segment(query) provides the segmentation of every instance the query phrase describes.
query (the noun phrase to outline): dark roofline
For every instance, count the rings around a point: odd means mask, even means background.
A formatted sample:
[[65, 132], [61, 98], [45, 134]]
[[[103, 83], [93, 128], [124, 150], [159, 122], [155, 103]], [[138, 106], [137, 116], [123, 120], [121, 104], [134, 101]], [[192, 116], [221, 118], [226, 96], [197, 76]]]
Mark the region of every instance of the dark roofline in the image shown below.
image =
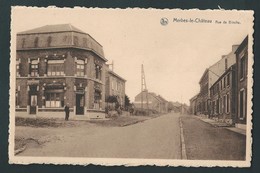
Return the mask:
[[127, 81], [116, 73], [109, 69], [108, 72], [119, 78], [125, 82]]
[[248, 35], [247, 35], [239, 46], [235, 52], [235, 54], [238, 54], [242, 49], [244, 47], [248, 44]]
[[194, 100], [197, 99], [197, 98], [199, 94], [197, 94], [190, 99], [190, 100]]
[[89, 49], [81, 47], [80, 47], [69, 45], [69, 46], [53, 47], [36, 48], [28, 48], [16, 49], [16, 51], [21, 51], [36, 50], [41, 50], [56, 49], [69, 49], [67, 48], [73, 49], [77, 49], [86, 50], [91, 52], [95, 54], [100, 58], [106, 62], [109, 61], [104, 57], [102, 56], [94, 50], [93, 49]]
[[[69, 30], [65, 31], [67, 30], [61, 31], [57, 31], [49, 32], [51, 31], [39, 32], [40, 33], [34, 32], [31, 33], [29, 32], [30, 30], [19, 32], [18, 31], [17, 36], [20, 35], [29, 35], [44, 34], [59, 33], [71, 32], [78, 33], [82, 34], [87, 35], [91, 38], [99, 45], [103, 48], [103, 46], [94, 38], [89, 34], [85, 32], [82, 31], [74, 26], [70, 24], [67, 24], [68, 25], [69, 25], [77, 29], [78, 30], [72, 30], [74, 29]], [[44, 26], [41, 27], [50, 26], [56, 26], [54, 25], [46, 25]], [[66, 25], [66, 24], [62, 24], [65, 25]], [[38, 28], [40, 28], [39, 26]], [[37, 29], [36, 27], [35, 29]]]
[[200, 84], [202, 80], [205, 75], [209, 70], [207, 67], [199, 81], [199, 85]]

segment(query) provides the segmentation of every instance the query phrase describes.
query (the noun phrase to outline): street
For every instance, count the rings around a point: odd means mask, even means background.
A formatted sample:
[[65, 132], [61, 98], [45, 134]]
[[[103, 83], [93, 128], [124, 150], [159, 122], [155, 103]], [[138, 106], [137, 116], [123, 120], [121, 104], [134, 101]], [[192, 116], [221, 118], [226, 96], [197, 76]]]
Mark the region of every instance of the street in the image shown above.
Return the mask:
[[[40, 145], [30, 143], [24, 151], [18, 154], [18, 156], [50, 156], [73, 157], [117, 158], [135, 158], [158, 159], [182, 159], [182, 149], [179, 117], [181, 119], [183, 130], [186, 154], [188, 159], [207, 160], [243, 160], [245, 157], [245, 136], [228, 130], [224, 128], [214, 127], [190, 115], [182, 115], [175, 113], [170, 113], [164, 115], [131, 125], [120, 127], [99, 126], [95, 124], [87, 123], [77, 126], [57, 128], [44, 128], [26, 127], [16, 126], [16, 135], [25, 138], [31, 138], [40, 139], [37, 141], [45, 141]], [[24, 137], [25, 133], [28, 137]]]
[[[53, 136], [47, 138], [52, 140], [50, 140], [40, 147], [32, 147], [28, 148], [23, 152], [18, 155], [21, 156], [51, 156], [84, 157], [132, 158], [149, 158], [172, 159], [181, 159], [180, 150], [180, 141], [179, 116], [178, 114], [167, 114], [136, 124], [123, 127], [97, 127], [93, 126], [89, 127], [85, 126], [66, 129], [48, 130]], [[34, 128], [30, 130], [38, 131], [38, 134], [46, 135], [43, 129]], [[22, 130], [19, 126], [17, 131]]]

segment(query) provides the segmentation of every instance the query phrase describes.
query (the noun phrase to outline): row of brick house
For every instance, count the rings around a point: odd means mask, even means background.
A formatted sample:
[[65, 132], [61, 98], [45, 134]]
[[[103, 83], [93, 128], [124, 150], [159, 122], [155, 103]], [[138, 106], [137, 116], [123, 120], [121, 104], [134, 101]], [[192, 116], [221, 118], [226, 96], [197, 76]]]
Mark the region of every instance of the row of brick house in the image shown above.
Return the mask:
[[196, 95], [190, 99], [190, 103], [191, 113], [197, 115], [205, 115], [210, 118], [214, 118], [215, 119], [239, 127], [244, 128], [246, 127], [247, 113], [247, 87], [248, 81], [247, 77], [248, 71], [248, 36], [238, 45], [233, 45], [232, 50], [228, 55], [222, 56], [221, 60], [214, 64], [210, 67], [206, 69], [204, 73], [199, 82], [200, 86], [200, 92]]
[[60, 116], [64, 116], [64, 105], [69, 104], [72, 115], [82, 115], [98, 117], [104, 115], [105, 105], [105, 96], [114, 95], [118, 98], [119, 103], [124, 107], [125, 87], [126, 80], [121, 77], [111, 70], [107, 64], [107, 60], [104, 55], [103, 48], [97, 41], [88, 34], [69, 24], [62, 24], [60, 25], [49, 25], [18, 33], [16, 41], [16, 115], [41, 115], [50, 116], [55, 115]]

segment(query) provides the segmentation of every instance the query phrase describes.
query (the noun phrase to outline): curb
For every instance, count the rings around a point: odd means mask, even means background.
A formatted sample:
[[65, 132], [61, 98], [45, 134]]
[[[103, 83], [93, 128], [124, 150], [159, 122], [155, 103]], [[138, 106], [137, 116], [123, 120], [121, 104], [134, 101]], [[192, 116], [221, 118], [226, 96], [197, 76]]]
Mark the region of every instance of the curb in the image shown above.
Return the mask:
[[180, 134], [181, 148], [181, 159], [183, 160], [187, 160], [186, 148], [184, 139], [183, 126], [182, 121], [180, 116], [179, 118], [180, 130]]

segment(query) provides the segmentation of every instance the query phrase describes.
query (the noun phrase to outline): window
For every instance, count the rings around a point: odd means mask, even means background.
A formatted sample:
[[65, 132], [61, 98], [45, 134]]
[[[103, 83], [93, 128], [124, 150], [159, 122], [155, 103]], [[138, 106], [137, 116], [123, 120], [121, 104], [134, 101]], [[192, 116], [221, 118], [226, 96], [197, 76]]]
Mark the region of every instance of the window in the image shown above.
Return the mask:
[[76, 36], [73, 37], [74, 45], [77, 46], [79, 45], [78, 41], [78, 37]]
[[77, 65], [77, 76], [84, 76], [85, 72], [84, 74], [85, 69], [84, 65], [85, 67], [84, 60], [77, 59], [76, 63]]
[[26, 47], [25, 46], [25, 38], [23, 38], [22, 41], [22, 48]]
[[18, 107], [19, 107], [19, 99], [18, 101], [19, 97], [19, 94], [17, 90], [16, 89], [15, 100], [15, 106]]
[[230, 84], [230, 73], [228, 73], [227, 78], [227, 86], [231, 85]]
[[245, 74], [245, 57], [242, 57], [240, 61], [240, 79], [243, 79]]
[[225, 70], [227, 70], [228, 66], [228, 61], [226, 57], [225, 62]]
[[83, 38], [83, 47], [88, 47], [87, 44], [87, 38]]
[[216, 104], [216, 113], [219, 114], [219, 99], [217, 99]]
[[222, 98], [219, 98], [219, 113], [222, 114]]
[[34, 77], [37, 76], [38, 76], [38, 60], [31, 60], [30, 69], [30, 75]]
[[95, 73], [96, 79], [102, 80], [101, 79], [102, 69], [102, 67], [98, 65], [95, 65]]
[[230, 95], [228, 93], [226, 96], [226, 113], [229, 113], [230, 111]]
[[246, 107], [245, 96], [245, 91], [243, 88], [241, 91], [240, 89], [239, 96], [239, 118], [242, 119], [245, 117], [245, 111], [246, 113], [245, 109]]
[[16, 60], [16, 76], [19, 77], [20, 75], [20, 64], [19, 60]]
[[224, 87], [222, 88], [226, 88], [226, 77], [223, 78], [224, 82], [223, 80], [224, 84]]
[[38, 47], [39, 39], [37, 36], [34, 41], [34, 47]]
[[226, 109], [227, 105], [226, 107], [227, 102], [227, 98], [225, 94], [223, 102], [224, 108], [224, 112], [226, 112]]
[[220, 87], [222, 91], [223, 87], [223, 83], [221, 79], [220, 81], [220, 85], [222, 87]]
[[48, 76], [63, 76], [64, 74], [64, 60], [48, 60], [48, 67], [47, 72]]
[[47, 40], [47, 47], [50, 47], [51, 46], [52, 38], [50, 35]]
[[63, 107], [64, 105], [64, 97], [63, 90], [56, 89], [54, 90], [47, 90], [45, 95], [46, 101], [46, 105], [44, 105], [48, 108], [56, 108]]

